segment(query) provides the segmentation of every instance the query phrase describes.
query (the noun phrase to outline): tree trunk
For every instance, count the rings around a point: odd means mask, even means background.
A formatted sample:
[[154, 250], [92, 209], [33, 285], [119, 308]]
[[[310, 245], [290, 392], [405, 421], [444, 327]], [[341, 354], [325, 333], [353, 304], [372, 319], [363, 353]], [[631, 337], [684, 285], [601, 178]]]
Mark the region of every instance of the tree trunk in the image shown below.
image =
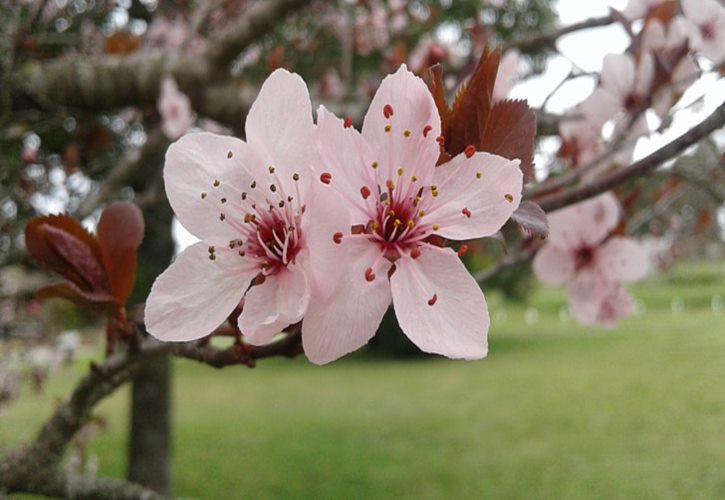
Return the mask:
[[[171, 412], [170, 404], [171, 390], [171, 364], [168, 357], [162, 356], [149, 362], [134, 380], [132, 387], [128, 457], [128, 479], [168, 496], [171, 495]], [[139, 251], [137, 280], [132, 303], [145, 302], [154, 280], [168, 265], [174, 253], [174, 244], [171, 233], [172, 212], [166, 200], [162, 199], [144, 210], [145, 222], [145, 237]], [[140, 171], [131, 183], [138, 193], [148, 187], [151, 179], [158, 178], [163, 162], [164, 146], [150, 162]]]

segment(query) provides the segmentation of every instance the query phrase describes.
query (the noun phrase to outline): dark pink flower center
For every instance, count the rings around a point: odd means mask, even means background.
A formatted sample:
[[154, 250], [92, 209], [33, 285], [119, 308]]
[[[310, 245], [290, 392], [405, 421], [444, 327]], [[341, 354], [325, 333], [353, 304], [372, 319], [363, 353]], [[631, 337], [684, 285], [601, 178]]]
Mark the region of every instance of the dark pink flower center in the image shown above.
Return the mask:
[[716, 32], [714, 24], [711, 22], [707, 22], [699, 25], [700, 33], [704, 40], [711, 41], [715, 39]]
[[585, 245], [576, 250], [574, 255], [575, 269], [577, 271], [587, 268], [591, 266], [594, 260], [595, 253], [593, 247]]
[[[250, 185], [242, 188], [215, 180], [211, 192], [201, 192], [201, 199], [210, 202], [216, 202], [220, 212], [218, 220], [233, 227], [239, 234], [239, 238], [229, 240], [229, 248], [237, 251], [239, 256], [255, 261], [264, 275], [275, 274], [294, 261], [305, 243], [300, 227], [305, 207], [301, 204], [297, 182], [300, 178], [299, 174], [293, 174], [295, 194], [290, 194], [285, 192], [273, 166], [269, 166], [270, 180], [253, 180]], [[216, 248], [209, 246], [209, 258], [215, 260]], [[227, 158], [232, 158], [231, 151]]]

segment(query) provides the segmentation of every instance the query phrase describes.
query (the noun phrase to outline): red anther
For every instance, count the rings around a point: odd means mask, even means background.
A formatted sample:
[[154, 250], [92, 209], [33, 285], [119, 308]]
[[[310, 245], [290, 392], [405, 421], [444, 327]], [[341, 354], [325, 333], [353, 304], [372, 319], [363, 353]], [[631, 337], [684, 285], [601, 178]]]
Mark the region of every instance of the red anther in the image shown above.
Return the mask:
[[476, 150], [474, 146], [473, 145], [469, 145], [465, 148], [464, 153], [467, 158], [470, 158], [475, 154]]
[[333, 236], [333, 240], [336, 244], [340, 244], [342, 242], [343, 234], [342, 232], [335, 232]]
[[383, 109], [383, 112], [386, 119], [390, 118], [394, 114], [392, 106], [390, 104], [386, 104]]
[[396, 189], [395, 188], [395, 185], [393, 181], [390, 179], [389, 178], [386, 182], [386, 185], [387, 189], [392, 190]]
[[457, 250], [457, 255], [460, 257], [467, 253], [468, 249], [469, 249], [468, 245], [464, 244], [460, 246], [458, 252]]
[[363, 199], [367, 199], [369, 197], [371, 193], [370, 189], [366, 186], [362, 186], [360, 190], [361, 196], [362, 194]]
[[371, 282], [375, 279], [375, 273], [374, 273], [372, 268], [367, 268], [367, 269], [365, 272], [365, 277], [366, 281]]
[[426, 125], [423, 129], [423, 137], [427, 137], [428, 133], [432, 130], [432, 126], [430, 125]]
[[436, 136], [436, 140], [442, 147], [445, 143], [445, 139], [444, 136], [440, 135], [437, 138]]
[[466, 216], [468, 218], [470, 218], [472, 214], [471, 215], [471, 211], [467, 208], [463, 208], [462, 210], [462, 214]]
[[427, 302], [429, 306], [433, 306], [436, 303], [437, 299], [437, 294], [434, 294]]
[[330, 184], [330, 183], [332, 179], [332, 175], [328, 172], [325, 172], [320, 175], [320, 181], [325, 184]]
[[419, 246], [416, 246], [411, 250], [410, 254], [411, 258], [416, 259], [421, 255], [421, 251]]
[[350, 116], [346, 116], [344, 120], [344, 128], [350, 128], [352, 125], [352, 119]]

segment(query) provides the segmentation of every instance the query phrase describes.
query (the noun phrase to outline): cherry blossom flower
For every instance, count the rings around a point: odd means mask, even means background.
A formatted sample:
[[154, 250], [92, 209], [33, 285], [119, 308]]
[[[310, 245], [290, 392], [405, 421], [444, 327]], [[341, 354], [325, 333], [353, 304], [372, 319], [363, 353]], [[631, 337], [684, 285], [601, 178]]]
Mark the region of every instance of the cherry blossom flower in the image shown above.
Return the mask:
[[533, 270], [538, 279], [548, 285], [567, 285], [569, 304], [573, 316], [583, 324], [597, 323], [609, 325], [632, 310], [622, 284], [633, 282], [642, 278], [649, 272], [649, 257], [644, 247], [631, 238], [610, 235], [620, 220], [619, 204], [611, 193], [605, 193], [589, 200], [557, 211], [549, 215], [550, 234], [546, 244], [539, 251], [533, 261]]
[[685, 16], [691, 24], [690, 29], [690, 45], [693, 50], [700, 53], [718, 64], [725, 61], [725, 7], [716, 0], [682, 0], [681, 5]]
[[180, 91], [174, 79], [170, 77], [166, 77], [162, 82], [161, 90], [157, 105], [159, 113], [162, 119], [162, 130], [169, 140], [175, 140], [187, 133], [194, 123], [195, 117], [188, 97]]
[[314, 127], [309, 96], [305, 83], [299, 76], [280, 69], [272, 73], [263, 85], [247, 116], [246, 127], [247, 142], [231, 137], [202, 132], [187, 135], [171, 145], [167, 153], [164, 177], [168, 198], [180, 222], [201, 241], [184, 250], [154, 284], [146, 305], [146, 325], [150, 333], [161, 340], [184, 341], [206, 336], [219, 326], [244, 299], [244, 307], [237, 323], [247, 339], [252, 344], [267, 343], [284, 328], [302, 320], [313, 292], [323, 295], [334, 286], [336, 264], [342, 257], [343, 249], [332, 241], [332, 229], [349, 224], [344, 205], [336, 206], [333, 195], [319, 196], [320, 184], [312, 182], [309, 155]]
[[590, 106], [604, 112], [608, 112], [610, 117], [622, 109], [629, 118], [641, 109], [651, 91], [655, 70], [654, 59], [649, 51], [644, 51], [637, 62], [631, 54], [607, 54], [604, 59], [603, 66], [600, 76], [600, 85], [590, 97]]
[[319, 111], [314, 165], [323, 186], [340, 194], [347, 204], [353, 227], [338, 225], [331, 237], [349, 252], [338, 286], [326, 301], [311, 303], [304, 323], [321, 334], [302, 340], [306, 354], [314, 363], [326, 363], [362, 346], [373, 336], [391, 300], [402, 330], [421, 350], [457, 358], [476, 359], [486, 356], [489, 319], [484, 295], [453, 249], [439, 246], [441, 239], [464, 240], [492, 235], [499, 230], [520, 203], [523, 178], [517, 160], [511, 161], [495, 155], [474, 151], [472, 146], [446, 163], [436, 167], [439, 151], [440, 118], [431, 95], [423, 81], [402, 65], [397, 72], [385, 78], [376, 93], [365, 117], [361, 133], [321, 107]]

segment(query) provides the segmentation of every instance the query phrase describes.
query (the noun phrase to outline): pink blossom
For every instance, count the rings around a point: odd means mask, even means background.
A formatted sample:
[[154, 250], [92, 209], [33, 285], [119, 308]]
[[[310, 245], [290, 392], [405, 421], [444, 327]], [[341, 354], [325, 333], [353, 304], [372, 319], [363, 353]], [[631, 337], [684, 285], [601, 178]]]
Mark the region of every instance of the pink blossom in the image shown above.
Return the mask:
[[493, 91], [493, 100], [497, 101], [505, 99], [517, 81], [517, 73], [519, 64], [521, 59], [519, 51], [515, 49], [505, 51], [500, 63]]
[[637, 281], [645, 276], [649, 269], [649, 260], [646, 250], [638, 243], [630, 238], [610, 235], [620, 220], [619, 205], [612, 193], [605, 193], [594, 198], [557, 211], [549, 215], [550, 234], [547, 242], [539, 251], [533, 261], [533, 270], [539, 280], [548, 285], [567, 285], [569, 304], [573, 316], [583, 324], [609, 324], [630, 311], [625, 290], [621, 289], [621, 284]]
[[725, 7], [716, 0], [682, 0], [681, 4], [685, 16], [691, 24], [689, 31], [690, 35], [690, 45], [693, 50], [700, 53], [717, 64], [725, 62]]
[[[222, 323], [244, 298], [244, 306], [238, 324], [248, 341], [254, 344], [267, 343], [284, 328], [302, 319], [313, 294], [329, 292], [334, 284], [336, 263], [343, 258], [344, 249], [334, 243], [330, 235], [334, 228], [349, 224], [344, 205], [336, 206], [334, 196], [319, 196], [319, 183], [312, 182], [309, 152], [314, 128], [310, 100], [306, 85], [299, 76], [280, 69], [271, 74], [264, 84], [246, 119], [246, 141], [204, 132], [185, 135], [168, 149], [164, 174], [167, 195], [176, 215], [185, 228], [202, 241], [184, 250], [154, 284], [146, 306], [146, 324], [150, 333], [161, 340], [184, 341], [207, 336]], [[255, 277], [254, 287], [247, 288]]]
[[590, 98], [590, 105], [594, 108], [613, 116], [619, 111], [623, 111], [627, 116], [631, 116], [642, 107], [651, 91], [654, 78], [655, 68], [654, 59], [650, 52], [646, 51], [640, 55], [639, 60], [635, 60], [630, 54], [607, 54], [604, 59], [603, 66], [600, 76], [600, 85], [594, 92]]
[[437, 43], [429, 36], [423, 36], [418, 42], [408, 56], [408, 65], [415, 74], [422, 74], [431, 66], [444, 60], [447, 55], [447, 51], [441, 45]]
[[188, 97], [180, 91], [174, 79], [170, 77], [166, 77], [162, 82], [161, 90], [157, 105], [157, 107], [162, 119], [162, 130], [169, 140], [175, 140], [187, 133], [194, 123], [195, 117]]
[[454, 250], [435, 245], [436, 239], [464, 240], [492, 235], [499, 230], [520, 203], [523, 177], [518, 162], [471, 149], [438, 167], [440, 120], [435, 104], [425, 84], [402, 65], [398, 71], [383, 80], [372, 101], [360, 133], [321, 107], [318, 113], [315, 165], [325, 188], [340, 194], [347, 204], [352, 226], [336, 226], [335, 238], [349, 253], [336, 289], [327, 301], [311, 304], [304, 323], [321, 334], [303, 341], [306, 354], [314, 363], [326, 363], [362, 346], [373, 336], [391, 300], [402, 330], [421, 350], [457, 358], [476, 359], [486, 356], [489, 320], [485, 298]]
[[641, 46], [643, 50], [659, 51], [676, 49], [684, 45], [688, 38], [688, 22], [681, 16], [677, 16], [666, 26], [658, 19], [653, 19], [646, 24], [641, 35]]

